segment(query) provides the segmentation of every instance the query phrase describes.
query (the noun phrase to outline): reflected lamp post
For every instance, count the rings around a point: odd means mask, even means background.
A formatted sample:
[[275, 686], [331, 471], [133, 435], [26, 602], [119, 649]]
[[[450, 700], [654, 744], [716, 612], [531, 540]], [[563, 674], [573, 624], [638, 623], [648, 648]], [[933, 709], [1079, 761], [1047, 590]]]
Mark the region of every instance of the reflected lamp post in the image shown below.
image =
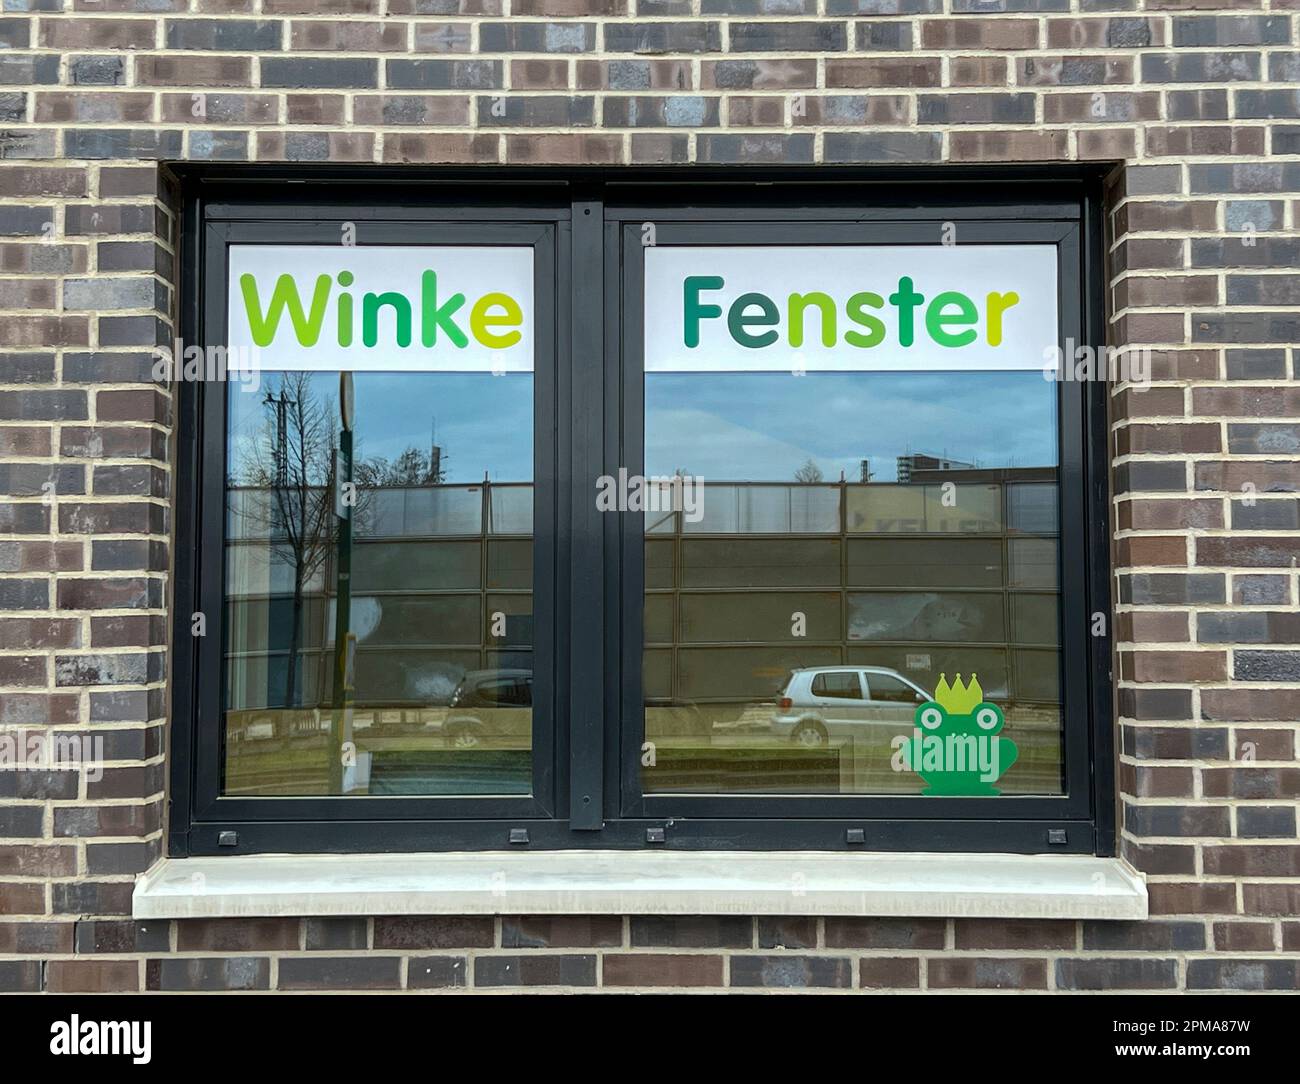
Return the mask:
[[[288, 397], [286, 389], [281, 387], [279, 395], [274, 395], [268, 388], [263, 400], [265, 407], [273, 408], [275, 432], [272, 451], [273, 481], [272, 485], [274, 493], [269, 506], [270, 531], [273, 540], [287, 533], [287, 510], [281, 506], [288, 484], [288, 438], [287, 409], [297, 401]], [[295, 705], [290, 702], [289, 688], [292, 683], [290, 674], [286, 673], [282, 689], [273, 667], [267, 667], [267, 704], [273, 704], [280, 698], [286, 710], [291, 711]], [[297, 658], [291, 652], [287, 665], [292, 668], [297, 666]], [[292, 644], [292, 630], [289, 638]], [[273, 600], [270, 605], [277, 605]]]
[[354, 498], [353, 453], [354, 394], [352, 372], [340, 372], [339, 404], [340, 408], [340, 430], [334, 470], [334, 510], [338, 523], [336, 574], [335, 656], [333, 677], [330, 794], [341, 794], [345, 778], [344, 755], [353, 738], [353, 703], [356, 637], [350, 627], [351, 578]]

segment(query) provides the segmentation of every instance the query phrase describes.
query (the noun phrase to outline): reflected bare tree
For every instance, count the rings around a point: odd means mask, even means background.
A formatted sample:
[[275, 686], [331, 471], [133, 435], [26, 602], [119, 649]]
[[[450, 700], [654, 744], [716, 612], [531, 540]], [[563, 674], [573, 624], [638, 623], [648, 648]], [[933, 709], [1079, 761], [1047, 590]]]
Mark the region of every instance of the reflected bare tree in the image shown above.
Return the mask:
[[379, 457], [357, 462], [355, 469], [355, 479], [360, 488], [376, 488], [388, 486], [425, 486], [445, 483], [446, 470], [440, 458], [436, 463], [431, 454], [413, 446], [409, 446], [392, 461]]
[[290, 637], [284, 706], [295, 707], [298, 694], [297, 679], [306, 586], [325, 562], [334, 546], [336, 534], [333, 482], [338, 420], [333, 398], [317, 395], [310, 372], [283, 372], [276, 390], [267, 394], [268, 417], [248, 448], [244, 449], [237, 483], [252, 490], [253, 499], [241, 502], [233, 511], [249, 520], [259, 536], [267, 538], [270, 556], [291, 568], [293, 582]]
[[794, 472], [794, 481], [802, 483], [818, 483], [824, 481], [824, 475], [821, 469], [811, 457]]

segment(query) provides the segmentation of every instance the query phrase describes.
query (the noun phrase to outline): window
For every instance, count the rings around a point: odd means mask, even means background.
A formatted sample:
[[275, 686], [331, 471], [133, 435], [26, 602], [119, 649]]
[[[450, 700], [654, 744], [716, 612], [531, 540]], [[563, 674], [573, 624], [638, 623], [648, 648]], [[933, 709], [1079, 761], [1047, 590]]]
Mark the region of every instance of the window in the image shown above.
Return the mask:
[[868, 699], [874, 702], [913, 704], [927, 700], [929, 696], [921, 690], [895, 677], [875, 671], [868, 673]]
[[863, 699], [859, 675], [854, 672], [831, 672], [819, 674], [813, 679], [811, 687], [815, 696], [843, 699], [859, 700]]
[[179, 545], [173, 846], [181, 852], [682, 846], [843, 848], [938, 849], [1107, 852], [1113, 845], [1106, 639], [1091, 634], [1091, 614], [1106, 613], [1103, 397], [1078, 381], [1043, 378], [1049, 353], [1098, 339], [1096, 182], [1089, 177], [1026, 180], [1024, 188], [915, 180], [903, 192], [878, 176], [847, 187], [792, 175], [754, 186], [726, 176], [568, 176], [543, 172], [466, 185], [450, 173], [420, 189], [394, 184], [379, 202], [339, 181], [288, 194], [232, 179], [196, 187], [189, 209], [187, 340], [225, 350], [226, 378], [183, 382]]

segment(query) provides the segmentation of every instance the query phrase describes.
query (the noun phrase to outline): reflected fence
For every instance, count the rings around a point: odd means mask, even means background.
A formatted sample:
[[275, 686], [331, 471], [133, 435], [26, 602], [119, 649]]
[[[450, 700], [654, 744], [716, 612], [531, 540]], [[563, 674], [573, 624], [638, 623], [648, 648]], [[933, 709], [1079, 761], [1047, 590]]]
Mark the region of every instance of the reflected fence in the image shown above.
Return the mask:
[[[769, 720], [787, 677], [794, 668], [862, 665], [894, 672], [928, 691], [941, 675], [978, 673], [987, 698], [1007, 708], [1009, 727], [1042, 729], [1054, 748], [1044, 776], [1059, 775], [1059, 559], [1056, 469], [1036, 468], [915, 473], [909, 483], [707, 483], [697, 523], [679, 511], [646, 514], [643, 679], [647, 739], [682, 744], [773, 743]], [[484, 748], [518, 752], [530, 749], [529, 704], [496, 702], [481, 689], [479, 713], [512, 721], [480, 728], [477, 745], [446, 728], [457, 690], [495, 672], [531, 673], [533, 639], [532, 484], [487, 483], [389, 486], [360, 489], [354, 509], [349, 624], [355, 639], [352, 699], [356, 743]], [[329, 735], [338, 559], [332, 521], [321, 538], [306, 538], [282, 517], [285, 504], [271, 489], [232, 486], [227, 492], [226, 603], [226, 730], [228, 782], [239, 784], [239, 747]], [[244, 786], [258, 792], [319, 793], [321, 751], [280, 759], [263, 779], [246, 759]]]

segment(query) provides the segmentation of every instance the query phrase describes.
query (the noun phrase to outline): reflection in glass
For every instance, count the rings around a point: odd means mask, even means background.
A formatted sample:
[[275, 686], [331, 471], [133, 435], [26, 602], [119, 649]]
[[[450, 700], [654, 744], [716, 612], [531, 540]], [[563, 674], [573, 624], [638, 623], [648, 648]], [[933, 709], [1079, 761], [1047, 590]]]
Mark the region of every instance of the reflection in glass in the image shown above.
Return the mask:
[[533, 391], [530, 374], [354, 373], [354, 428], [345, 433], [339, 412], [339, 373], [267, 373], [256, 395], [233, 383], [228, 391], [224, 794], [262, 795], [522, 794], [531, 791]]
[[911, 733], [916, 705], [930, 699], [941, 677], [977, 674], [986, 699], [1001, 708], [1020, 756], [998, 785], [1004, 795], [1062, 793], [1058, 544], [1056, 388], [1036, 373], [649, 373], [645, 376], [646, 476], [686, 474], [704, 478], [702, 516], [694, 523], [679, 513], [646, 515], [643, 685], [646, 736], [656, 754], [641, 773], [646, 793], [919, 794], [924, 784], [915, 774], [891, 766], [892, 739]]

